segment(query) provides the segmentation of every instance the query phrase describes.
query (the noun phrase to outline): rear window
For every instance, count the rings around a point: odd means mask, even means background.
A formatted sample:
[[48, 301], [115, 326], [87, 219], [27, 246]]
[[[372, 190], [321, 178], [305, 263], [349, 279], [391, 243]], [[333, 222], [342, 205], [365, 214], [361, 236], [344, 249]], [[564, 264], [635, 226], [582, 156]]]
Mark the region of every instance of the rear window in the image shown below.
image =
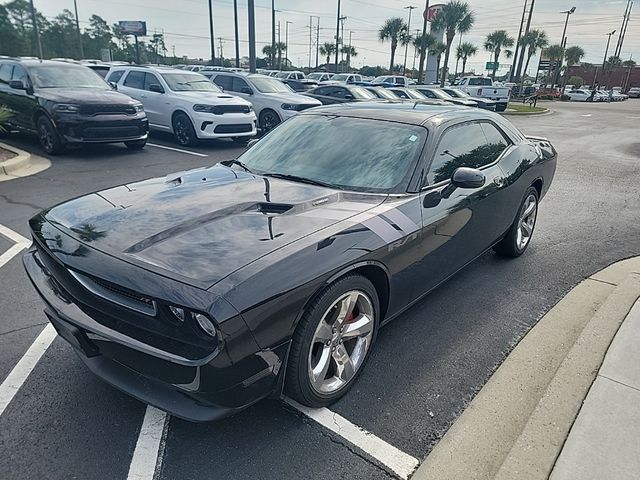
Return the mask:
[[125, 71], [123, 70], [115, 70], [108, 74], [107, 80], [111, 82], [117, 83], [121, 78]]

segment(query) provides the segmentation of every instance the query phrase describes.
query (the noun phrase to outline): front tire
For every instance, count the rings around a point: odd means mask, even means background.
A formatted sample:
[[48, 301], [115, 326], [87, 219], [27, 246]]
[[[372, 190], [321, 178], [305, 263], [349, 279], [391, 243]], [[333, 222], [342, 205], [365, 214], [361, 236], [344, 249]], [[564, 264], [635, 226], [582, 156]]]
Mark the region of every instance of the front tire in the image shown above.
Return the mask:
[[45, 116], [43, 115], [38, 118], [37, 125], [38, 138], [42, 147], [47, 154], [54, 155], [61, 153], [64, 150], [64, 146], [59, 135], [51, 121]]
[[311, 407], [321, 407], [331, 404], [341, 397], [352, 387], [367, 361], [378, 329], [380, 312], [379, 301], [376, 290], [369, 280], [360, 275], [349, 275], [335, 282], [325, 289], [311, 304], [302, 317], [293, 337], [287, 367], [285, 386], [286, 393], [298, 402]]
[[142, 139], [140, 140], [130, 141], [124, 142], [127, 148], [131, 150], [140, 150], [144, 148], [147, 142], [147, 139]]
[[178, 143], [182, 146], [194, 146], [197, 142], [197, 135], [190, 119], [184, 112], [178, 112], [173, 119], [172, 124], [174, 135]]
[[495, 252], [501, 255], [514, 258], [518, 257], [524, 253], [529, 245], [535, 228], [537, 217], [539, 198], [537, 190], [533, 187], [529, 187], [525, 194], [524, 198], [518, 211], [517, 217], [506, 235], [494, 248]]
[[275, 111], [269, 109], [265, 109], [260, 113], [259, 120], [259, 125], [261, 130], [263, 134], [271, 130], [281, 123], [281, 119]]

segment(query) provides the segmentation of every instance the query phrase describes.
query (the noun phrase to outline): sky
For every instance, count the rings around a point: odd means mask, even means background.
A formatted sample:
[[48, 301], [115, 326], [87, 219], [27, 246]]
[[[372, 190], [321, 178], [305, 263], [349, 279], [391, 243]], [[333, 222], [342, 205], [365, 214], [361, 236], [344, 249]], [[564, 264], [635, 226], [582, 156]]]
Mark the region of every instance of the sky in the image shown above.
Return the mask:
[[[146, 20], [149, 33], [164, 32], [166, 45], [170, 55], [175, 47], [175, 55], [206, 59], [210, 56], [207, 0], [77, 0], [81, 28], [87, 26], [89, 17], [94, 13], [113, 23], [122, 20]], [[565, 17], [561, 12], [576, 6], [576, 11], [570, 18], [567, 32], [568, 46], [579, 45], [587, 52], [583, 62], [602, 63], [607, 40], [606, 32], [618, 31], [612, 38], [610, 55], [615, 48], [627, 0], [536, 0], [531, 26], [546, 32], [551, 43], [560, 43]], [[376, 33], [387, 18], [394, 17], [408, 18], [410, 5], [418, 8], [412, 10], [411, 31], [421, 28], [425, 1], [413, 0], [341, 0], [341, 16], [347, 17], [343, 24], [346, 44], [350, 39], [358, 54], [351, 62], [357, 68], [363, 65], [389, 65], [390, 45], [379, 41]], [[288, 29], [289, 59], [296, 65], [309, 65], [309, 32], [310, 16], [319, 17], [321, 43], [335, 39], [337, 0], [275, 0], [276, 20], [280, 22], [280, 40], [285, 43], [287, 21]], [[466, 0], [475, 15], [475, 23], [471, 31], [462, 38], [479, 46], [479, 53], [469, 60], [467, 70], [473, 69], [480, 73], [491, 56], [481, 48], [486, 35], [497, 29], [505, 29], [515, 38], [517, 36], [525, 0]], [[217, 54], [222, 43], [223, 57], [235, 57], [233, 17], [233, 0], [213, 0], [214, 20], [214, 32]], [[640, 63], [640, 2], [636, 1], [631, 16], [621, 57], [626, 60], [631, 56]], [[271, 0], [255, 0], [257, 51], [271, 41]], [[65, 8], [73, 10], [73, 0], [34, 0], [35, 7], [46, 16], [52, 18]], [[240, 49], [241, 56], [248, 55], [247, 0], [238, 0]], [[409, 47], [407, 65], [413, 64], [413, 50]], [[399, 46], [398, 52], [401, 64], [404, 59], [404, 50]], [[506, 66], [511, 62], [504, 57], [500, 63]], [[315, 67], [315, 45], [311, 61]], [[537, 61], [535, 56], [531, 64], [534, 70]], [[318, 18], [313, 18], [313, 26], [317, 25]], [[455, 59], [449, 64], [452, 70]], [[457, 35], [454, 44], [460, 41]], [[431, 0], [430, 5], [439, 2]]]

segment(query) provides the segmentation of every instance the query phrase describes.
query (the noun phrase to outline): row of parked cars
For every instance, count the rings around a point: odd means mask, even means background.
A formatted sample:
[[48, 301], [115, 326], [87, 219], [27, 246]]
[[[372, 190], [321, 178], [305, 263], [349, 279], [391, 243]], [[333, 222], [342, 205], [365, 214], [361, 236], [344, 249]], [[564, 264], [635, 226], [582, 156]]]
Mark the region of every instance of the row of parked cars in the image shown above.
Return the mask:
[[307, 109], [328, 104], [371, 101], [409, 102], [428, 104], [452, 104], [496, 110], [496, 101], [473, 97], [464, 91], [453, 87], [440, 88], [423, 85], [408, 85], [404, 78], [396, 83], [396, 77], [380, 77], [380, 83], [365, 82], [351, 74], [338, 74], [301, 94], [295, 92], [281, 80], [282, 75], [270, 76], [227, 69], [202, 69], [198, 72], [189, 69], [121, 64], [111, 64], [107, 72], [95, 70], [105, 65], [0, 57], [0, 102], [13, 114], [6, 124], [7, 129], [36, 133], [44, 150], [50, 154], [60, 153], [65, 147], [88, 143], [107, 143], [124, 142], [129, 149], [139, 149], [145, 146], [149, 129], [172, 133], [179, 145], [192, 146], [200, 139], [228, 138], [242, 145], [260, 131], [266, 132], [285, 120]]
[[566, 93], [570, 100], [570, 101], [587, 102], [597, 102], [620, 101], [624, 101], [631, 97], [636, 97], [640, 96], [640, 88], [631, 88], [627, 94], [622, 93], [620, 89], [614, 88], [610, 90], [594, 90], [587, 87], [573, 89]]

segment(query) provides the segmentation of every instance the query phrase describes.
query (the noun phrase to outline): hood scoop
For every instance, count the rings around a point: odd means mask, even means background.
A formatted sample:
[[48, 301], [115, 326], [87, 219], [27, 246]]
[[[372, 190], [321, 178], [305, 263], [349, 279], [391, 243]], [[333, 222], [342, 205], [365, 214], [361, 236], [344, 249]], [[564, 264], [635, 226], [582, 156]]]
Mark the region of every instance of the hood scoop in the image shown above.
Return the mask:
[[288, 204], [283, 204], [266, 202], [256, 204], [257, 211], [263, 214], [273, 214], [278, 215], [283, 214], [292, 209], [294, 205]]

